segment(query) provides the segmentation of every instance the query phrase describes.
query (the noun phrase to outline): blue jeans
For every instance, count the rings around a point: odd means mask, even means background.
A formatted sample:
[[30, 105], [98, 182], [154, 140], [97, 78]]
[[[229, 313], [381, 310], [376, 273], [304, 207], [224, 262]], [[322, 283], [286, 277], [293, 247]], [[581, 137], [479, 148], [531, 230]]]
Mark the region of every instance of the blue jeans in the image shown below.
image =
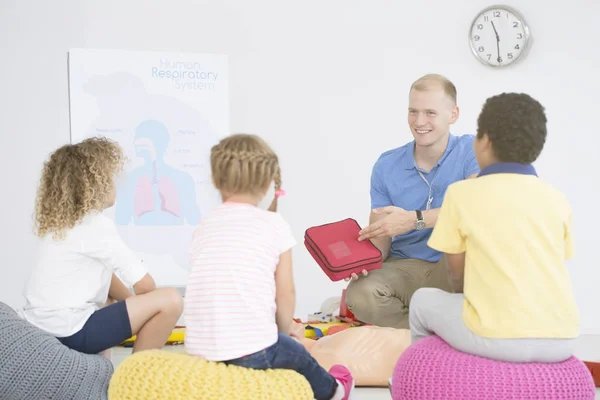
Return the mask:
[[278, 341], [269, 347], [260, 351], [237, 359], [226, 361], [226, 364], [230, 364], [248, 368], [259, 369], [291, 369], [303, 375], [308, 381], [311, 386], [316, 400], [327, 400], [332, 398], [337, 389], [338, 383], [308, 352], [303, 345], [287, 335], [279, 333]]

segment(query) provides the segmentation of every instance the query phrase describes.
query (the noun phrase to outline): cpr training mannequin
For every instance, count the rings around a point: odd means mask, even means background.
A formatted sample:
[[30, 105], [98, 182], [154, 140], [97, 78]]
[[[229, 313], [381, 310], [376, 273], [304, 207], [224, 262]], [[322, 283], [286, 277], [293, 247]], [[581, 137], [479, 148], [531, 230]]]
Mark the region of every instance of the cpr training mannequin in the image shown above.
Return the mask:
[[325, 336], [317, 340], [302, 337], [305, 328], [302, 324], [293, 321], [291, 331], [296, 332], [293, 337], [301, 337], [300, 341], [311, 355], [323, 368], [327, 369], [333, 365], [338, 364], [346, 365], [354, 377], [356, 386], [388, 386], [388, 380], [392, 375], [397, 360], [410, 344], [410, 331], [406, 329], [398, 329], [389, 327], [367, 326], [353, 327], [334, 334]]

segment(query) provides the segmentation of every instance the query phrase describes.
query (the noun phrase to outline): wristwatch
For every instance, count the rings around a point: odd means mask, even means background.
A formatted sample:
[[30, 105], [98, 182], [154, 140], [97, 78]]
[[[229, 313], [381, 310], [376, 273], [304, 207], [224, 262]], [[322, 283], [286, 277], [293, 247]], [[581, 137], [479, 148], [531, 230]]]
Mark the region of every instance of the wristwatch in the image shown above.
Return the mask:
[[416, 230], [422, 230], [426, 228], [426, 225], [424, 220], [423, 215], [421, 210], [416, 210], [417, 217], [416, 224]]

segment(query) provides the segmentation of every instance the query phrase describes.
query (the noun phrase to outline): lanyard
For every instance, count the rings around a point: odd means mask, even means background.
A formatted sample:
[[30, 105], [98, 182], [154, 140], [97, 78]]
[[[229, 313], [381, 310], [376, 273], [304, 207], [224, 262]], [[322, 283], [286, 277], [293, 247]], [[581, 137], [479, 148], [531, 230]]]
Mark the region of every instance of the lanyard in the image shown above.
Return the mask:
[[438, 166], [431, 182], [430, 184], [425, 177], [417, 167], [417, 171], [421, 177], [424, 182], [426, 183], [429, 188], [428, 199], [427, 198], [426, 210], [429, 210], [431, 206], [433, 200], [432, 193], [432, 185], [435, 180], [436, 177], [439, 170], [439, 166]]

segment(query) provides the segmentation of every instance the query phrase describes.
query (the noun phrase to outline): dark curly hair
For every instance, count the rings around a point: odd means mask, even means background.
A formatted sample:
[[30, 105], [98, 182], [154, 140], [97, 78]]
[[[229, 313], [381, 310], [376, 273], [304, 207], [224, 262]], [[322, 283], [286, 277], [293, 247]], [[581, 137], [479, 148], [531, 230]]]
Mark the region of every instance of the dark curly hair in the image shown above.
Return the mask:
[[530, 164], [538, 158], [544, 146], [547, 134], [547, 120], [544, 107], [529, 95], [521, 93], [503, 93], [487, 99], [478, 118], [477, 137], [481, 138], [486, 133], [491, 143], [494, 153], [499, 162], [514, 162], [524, 164]]

